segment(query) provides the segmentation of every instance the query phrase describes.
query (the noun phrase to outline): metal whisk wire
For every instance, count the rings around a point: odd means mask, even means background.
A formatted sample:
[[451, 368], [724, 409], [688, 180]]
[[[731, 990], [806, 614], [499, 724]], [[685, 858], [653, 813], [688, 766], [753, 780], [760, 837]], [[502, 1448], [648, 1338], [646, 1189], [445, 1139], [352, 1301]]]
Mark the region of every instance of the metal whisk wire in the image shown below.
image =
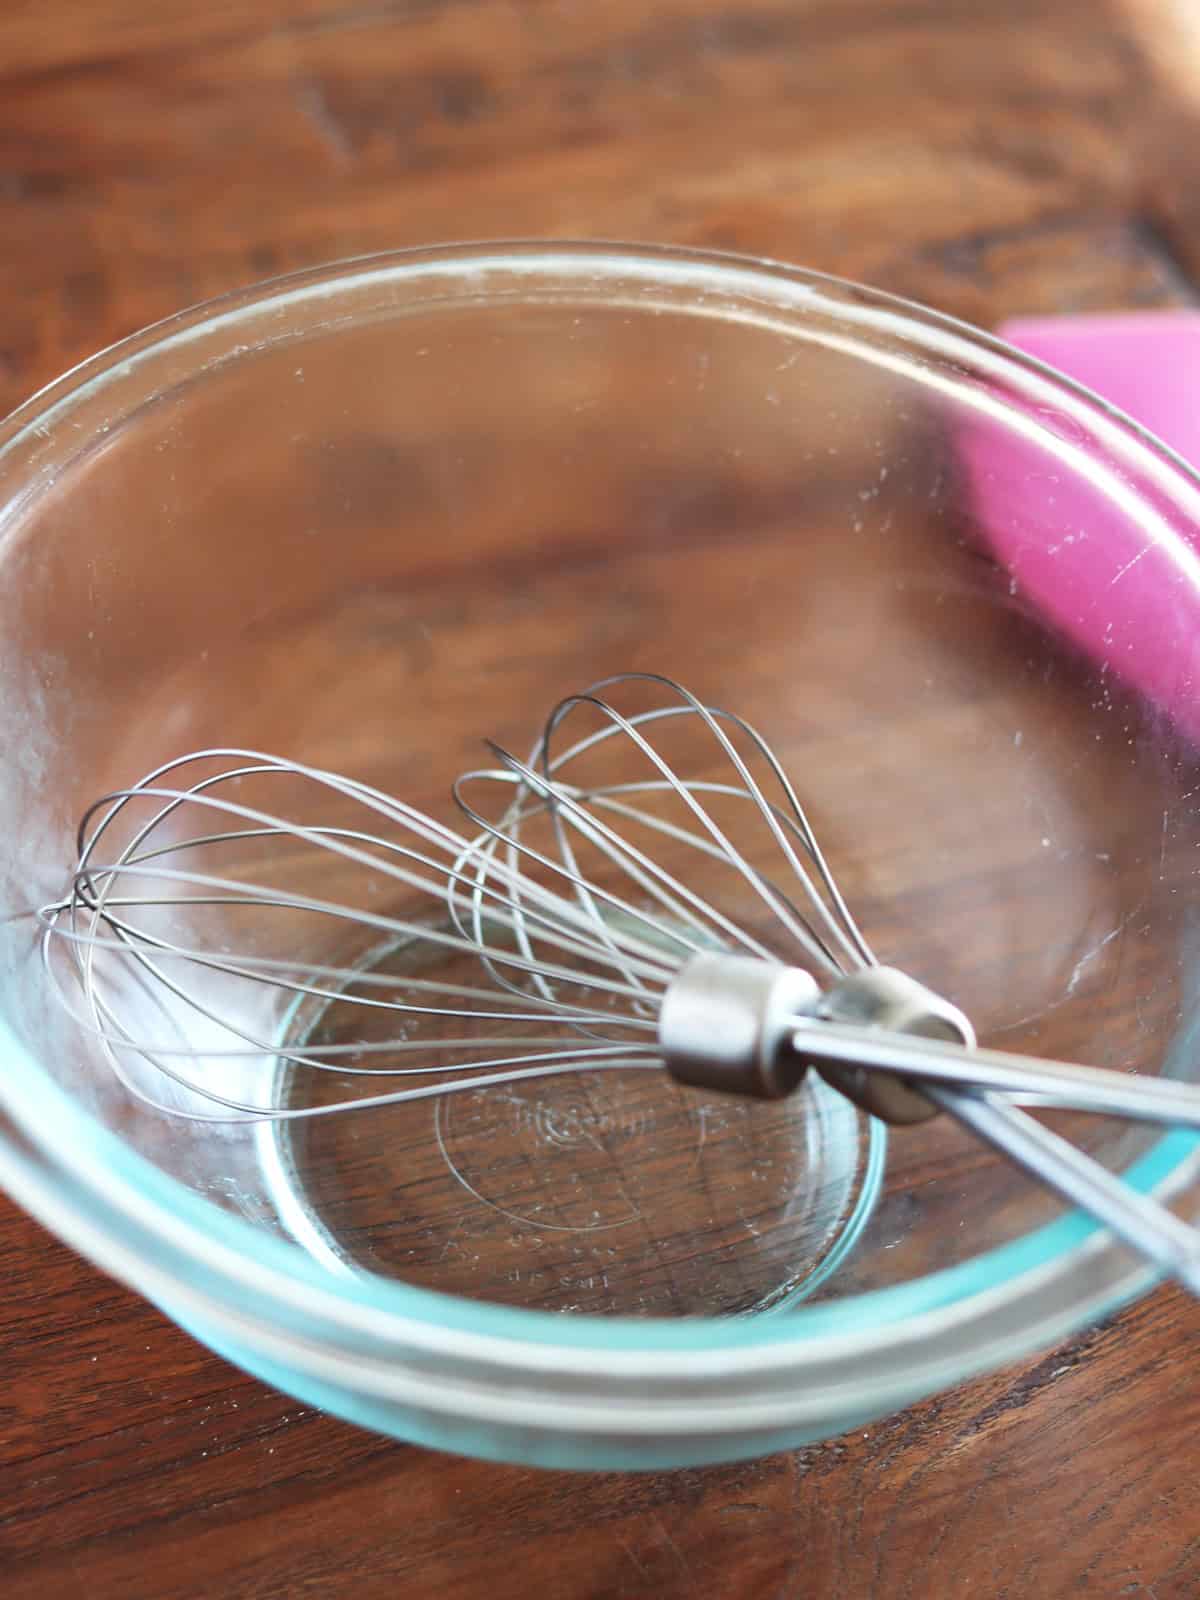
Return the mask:
[[[769, 800], [709, 709], [680, 689], [682, 703], [623, 718], [593, 695], [561, 703], [526, 764], [493, 746], [502, 768], [468, 775], [455, 789], [461, 812], [480, 829], [469, 838], [366, 783], [250, 750], [211, 749], [162, 764], [138, 783], [93, 803], [80, 825], [77, 863], [68, 894], [44, 910], [43, 958], [69, 1002], [53, 954], [65, 944], [77, 979], [76, 1011], [129, 1091], [161, 1110], [214, 1121], [317, 1116], [572, 1070], [663, 1066], [653, 1019], [665, 988], [686, 960], [721, 941], [768, 959], [768, 947], [629, 842], [600, 811], [717, 860], [732, 861], [812, 962], [830, 974], [843, 970], [827, 943], [840, 944], [851, 959], [861, 939], [844, 909], [794, 793], [768, 746], [741, 718], [726, 718], [749, 738], [780, 785], [784, 803]], [[483, 986], [406, 975], [399, 1000], [395, 975], [252, 949], [220, 950], [181, 941], [147, 924], [142, 913], [245, 906], [349, 921], [386, 941], [415, 940], [479, 961]], [[552, 1025], [573, 1035], [568, 1040], [505, 1033], [436, 1041], [447, 1060], [419, 1065], [349, 1065], [338, 1057], [429, 1055], [421, 1037], [295, 1047], [221, 1012], [180, 973], [180, 967], [262, 984], [299, 998], [392, 1011], [400, 1017]], [[273, 841], [296, 842], [372, 871], [424, 898], [427, 915], [413, 919], [205, 870], [204, 852]], [[268, 1057], [294, 1068], [389, 1077], [439, 1077], [441, 1081], [314, 1106], [251, 1103], [183, 1071], [177, 1062]], [[704, 808], [701, 796], [736, 797], [766, 817], [823, 928], [810, 925], [789, 895], [744, 860]], [[645, 740], [640, 727], [680, 715], [700, 720], [734, 762], [739, 784], [681, 780]], [[231, 797], [227, 790], [272, 776], [298, 780], [366, 809], [371, 827], [312, 826]], [[653, 761], [655, 778], [584, 789], [561, 782], [562, 770], [614, 735], [624, 737]], [[112, 992], [114, 960], [175, 1039], [147, 1039]], [[584, 878], [570, 836], [572, 827], [605, 855], [642, 901]], [[206, 1113], [150, 1094], [125, 1065], [130, 1056], [148, 1063], [176, 1086], [220, 1108]], [[550, 741], [570, 709], [587, 703], [611, 717], [605, 727], [554, 756]], [[502, 820], [492, 823], [464, 798], [467, 783], [486, 779], [506, 785], [512, 795]], [[683, 801], [697, 830], [669, 821], [634, 801], [669, 794]], [[537, 815], [550, 815], [557, 855], [534, 850], [520, 835]], [[807, 852], [849, 931], [839, 925], [817, 896], [796, 850]], [[181, 1011], [219, 1036], [198, 1050], [179, 1021]], [[105, 859], [129, 808], [143, 805], [151, 811]], [[209, 824], [178, 838], [171, 826], [195, 812]]]
[[[520, 949], [534, 962], [534, 942], [520, 916], [522, 863], [538, 863], [565, 878], [599, 939], [619, 961], [621, 948], [613, 933], [612, 910], [650, 924], [660, 941], [665, 933], [692, 956], [721, 945], [770, 962], [780, 955], [620, 832], [619, 823], [628, 823], [733, 869], [772, 914], [775, 927], [806, 961], [830, 979], [876, 962], [838, 889], [791, 783], [766, 741], [742, 717], [705, 705], [672, 680], [655, 675], [622, 674], [603, 680], [586, 693], [565, 698], [554, 708], [532, 753], [524, 763], [489, 740], [501, 767], [467, 772], [456, 781], [453, 792], [460, 811], [481, 831], [471, 840], [470, 859], [477, 887], [482, 891], [498, 858], [504, 860]], [[692, 719], [712, 735], [720, 755], [732, 764], [737, 783], [681, 778], [641, 730], [681, 716]], [[705, 796], [746, 801], [774, 839], [803, 896], [807, 910], [744, 854], [704, 807]], [[624, 740], [653, 765], [654, 778], [599, 785], [567, 782], [569, 771], [587, 755], [612, 740]], [[655, 910], [649, 913], [600, 887], [581, 869], [572, 834], [589, 843], [634, 886]], [[631, 681], [654, 684], [681, 698], [679, 703], [624, 715], [600, 696], [606, 688]], [[744, 734], [778, 785], [782, 802], [771, 800], [721, 726], [722, 719]], [[556, 753], [553, 739], [571, 714], [588, 708], [600, 714], [603, 726]], [[494, 821], [468, 799], [468, 789], [484, 783], [509, 787], [513, 797]], [[666, 795], [682, 801], [694, 830], [630, 802], [632, 798]], [[521, 837], [530, 819], [547, 816], [552, 825], [556, 859], [532, 849]], [[455, 903], [455, 923], [487, 952], [487, 931], [477, 898], [468, 919]], [[534, 982], [545, 996], [552, 992], [545, 978], [535, 974]], [[640, 988], [638, 975], [626, 967], [628, 982]], [[493, 980], [506, 987], [511, 981], [497, 971]]]
[[[347, 987], [396, 991], [398, 980], [352, 967], [243, 950], [236, 955], [178, 942], [130, 919], [145, 909], [250, 906], [343, 919], [390, 939], [418, 938], [451, 951], [474, 955], [474, 947], [433, 920], [425, 923], [166, 863], [215, 846], [273, 839], [305, 842], [417, 891], [443, 911], [450, 870], [443, 858], [459, 856], [464, 842], [452, 830], [367, 785], [249, 751], [215, 749], [166, 764], [138, 784], [98, 802], [83, 820], [78, 865], [68, 895], [44, 910], [43, 956], [54, 973], [53, 948], [63, 942], [73, 954], [85, 1025], [98, 1036], [110, 1065], [134, 1095], [178, 1114], [181, 1106], [156, 1102], [122, 1067], [122, 1054], [137, 1054], [179, 1085], [242, 1117], [327, 1115], [344, 1107], [389, 1104], [397, 1095], [381, 1095], [321, 1107], [266, 1107], [237, 1101], [173, 1068], [171, 1058], [278, 1057], [294, 1067], [353, 1072], [328, 1058], [343, 1054], [400, 1054], [427, 1046], [402, 1037], [367, 1045], [331, 1045], [300, 1051], [252, 1032], [213, 1007], [166, 969], [166, 963], [181, 963], [327, 1002], [348, 1001], [408, 1015], [456, 1017], [472, 1021], [543, 1022], [548, 1010], [527, 1000], [521, 1009], [505, 991], [419, 977], [404, 980], [405, 993], [438, 998], [425, 1003], [347, 992]], [[282, 773], [352, 799], [423, 842], [421, 850], [359, 829], [311, 827], [212, 792], [225, 785]], [[225, 1035], [219, 1046], [152, 1041], [139, 1037], [110, 998], [97, 960], [105, 955], [120, 959], [163, 1014], [162, 998], [167, 994]], [[542, 909], [553, 897], [528, 884], [523, 920], [537, 922], [544, 940], [574, 957], [580, 946], [567, 932], [579, 919], [568, 904], [558, 908], [552, 921]], [[184, 808], [251, 825], [203, 832], [159, 846], [147, 842]], [[126, 806], [147, 800], [157, 807], [107, 862], [98, 853]], [[530, 1064], [524, 1074], [562, 1069], [556, 1051], [523, 1052], [523, 1039], [507, 1036], [496, 1041], [506, 1052], [499, 1065]], [[162, 781], [192, 763], [215, 760], [237, 763], [183, 788]], [[625, 959], [646, 975], [659, 975], [656, 953], [628, 938]], [[442, 1067], [369, 1069], [387, 1076], [458, 1070], [463, 1062], [454, 1058]], [[614, 1052], [579, 1048], [571, 1060], [601, 1067]], [[590, 987], [622, 995], [624, 981], [598, 975]], [[493, 961], [523, 967], [519, 954], [493, 952]], [[467, 1050], [487, 1049], [487, 1036], [473, 1036], [461, 1042]], [[162, 897], [133, 887], [147, 881], [168, 891]], [[641, 1058], [646, 1047], [631, 1043], [625, 1054]], [[496, 904], [491, 915], [503, 922], [504, 906]], [[230, 1120], [189, 1111], [203, 1120]], [[630, 1028], [647, 1025], [630, 1017]]]

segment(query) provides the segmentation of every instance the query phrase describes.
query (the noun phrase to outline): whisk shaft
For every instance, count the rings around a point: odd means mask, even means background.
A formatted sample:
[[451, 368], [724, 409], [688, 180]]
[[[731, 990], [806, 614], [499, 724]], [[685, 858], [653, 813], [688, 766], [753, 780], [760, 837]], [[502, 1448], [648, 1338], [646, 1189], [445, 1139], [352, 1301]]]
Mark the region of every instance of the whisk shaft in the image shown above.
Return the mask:
[[992, 1092], [975, 1095], [927, 1082], [923, 1091], [972, 1132], [1095, 1219], [1149, 1261], [1174, 1278], [1194, 1294], [1200, 1296], [1200, 1233], [1152, 1197], [1140, 1193], [1065, 1139]]

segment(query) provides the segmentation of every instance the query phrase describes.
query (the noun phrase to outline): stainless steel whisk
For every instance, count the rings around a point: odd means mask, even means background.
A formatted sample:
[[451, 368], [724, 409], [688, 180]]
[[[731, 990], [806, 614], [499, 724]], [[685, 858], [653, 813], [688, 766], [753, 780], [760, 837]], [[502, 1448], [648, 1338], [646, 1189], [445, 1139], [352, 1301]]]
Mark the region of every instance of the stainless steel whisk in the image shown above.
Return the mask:
[[[685, 1084], [772, 1099], [793, 1091], [810, 1067], [868, 1112], [900, 1125], [945, 1111], [1200, 1294], [1200, 1234], [1020, 1109], [1024, 1102], [1200, 1127], [1200, 1086], [978, 1049], [968, 1018], [922, 984], [877, 962], [840, 893], [790, 781], [767, 743], [743, 718], [703, 703], [667, 677], [626, 672], [559, 701], [527, 761], [491, 745], [498, 765], [460, 776], [452, 792], [472, 831], [459, 832], [366, 783], [250, 750], [207, 750], [172, 761], [88, 808], [68, 892], [42, 910], [44, 959], [60, 993], [131, 1093], [160, 1111], [213, 1122], [319, 1117], [574, 1071], [663, 1069]], [[681, 778], [662, 751], [663, 736], [682, 723], [702, 728], [724, 770], [719, 778]], [[294, 1037], [298, 1007], [394, 1022], [386, 1037], [321, 1042], [318, 1029]], [[294, 1104], [295, 1075], [306, 1071], [368, 1076], [373, 1092], [320, 1104]], [[755, 911], [752, 928], [697, 891], [689, 865], [726, 872]], [[609, 695], [630, 682], [658, 691], [666, 703], [623, 715]], [[274, 1063], [269, 1099], [244, 1097], [239, 1066]], [[771, 860], [738, 847], [728, 815], [748, 818]], [[588, 767], [619, 755], [639, 771], [588, 781]], [[563, 729], [586, 710], [599, 725], [568, 744]], [[273, 783], [287, 804], [273, 811], [255, 797]], [[328, 899], [311, 892], [324, 872], [332, 881]], [[477, 797], [489, 790], [501, 799], [489, 815]], [[420, 1078], [376, 1093], [376, 1081]], [[321, 821], [335, 806], [353, 821]], [[295, 887], [301, 861], [309, 889]]]

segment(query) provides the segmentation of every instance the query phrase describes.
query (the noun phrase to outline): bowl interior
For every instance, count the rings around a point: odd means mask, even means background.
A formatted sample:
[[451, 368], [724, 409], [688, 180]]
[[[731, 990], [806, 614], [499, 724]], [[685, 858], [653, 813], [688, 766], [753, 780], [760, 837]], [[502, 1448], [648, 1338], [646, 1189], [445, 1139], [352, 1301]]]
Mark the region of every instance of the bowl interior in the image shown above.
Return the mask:
[[[215, 1205], [296, 1242], [332, 1274], [373, 1274], [497, 1302], [558, 1311], [667, 1315], [748, 1313], [882, 1289], [979, 1256], [1054, 1219], [1058, 1203], [945, 1119], [885, 1135], [819, 1082], [769, 1106], [704, 1095], [645, 1072], [592, 1074], [287, 1125], [215, 1126], [151, 1113], [118, 1084], [95, 1041], [53, 998], [27, 911], [63, 893], [84, 807], [166, 760], [205, 746], [251, 747], [353, 775], [456, 824], [449, 783], [482, 760], [485, 735], [524, 755], [556, 699], [614, 671], [665, 672], [759, 727], [789, 770], [847, 900], [878, 953], [963, 1005], [984, 1043], [1124, 1068], [1194, 1076], [1197, 761], [1179, 696], [1149, 694], [1108, 645], [1138, 634], [1116, 567], [1128, 536], [1161, 576], [1159, 648], [1172, 684], [1190, 683], [1195, 586], [1169, 471], [1115, 421], [988, 350], [945, 355], [933, 324], [840, 288], [708, 265], [582, 255], [393, 266], [277, 288], [163, 331], [58, 392], [5, 450], [0, 644], [5, 1012], [55, 1079], [126, 1143]], [[1105, 595], [1069, 627], [1020, 565], [1071, 533], [1117, 528], [1097, 554]], [[236, 1002], [258, 1037], [363, 1041], [357, 1021], [265, 988]], [[1129, 1166], [1159, 1131], [1058, 1114], [1054, 1123], [1115, 1169]], [[212, 1087], [251, 1097], [280, 1091], [279, 1064], [267, 1053], [237, 1064], [201, 1060]], [[350, 930], [344, 960], [403, 973], [418, 957]], [[751, 893], [723, 886], [725, 907], [787, 957], [790, 947]], [[315, 1105], [346, 1086], [297, 1072], [282, 1088], [291, 1106]], [[224, 938], [220, 917], [195, 908], [180, 915], [188, 937]], [[303, 886], [317, 869], [302, 849], [285, 866]], [[196, 1018], [175, 1023], [202, 1050]], [[765, 841], [743, 826], [752, 859]]]

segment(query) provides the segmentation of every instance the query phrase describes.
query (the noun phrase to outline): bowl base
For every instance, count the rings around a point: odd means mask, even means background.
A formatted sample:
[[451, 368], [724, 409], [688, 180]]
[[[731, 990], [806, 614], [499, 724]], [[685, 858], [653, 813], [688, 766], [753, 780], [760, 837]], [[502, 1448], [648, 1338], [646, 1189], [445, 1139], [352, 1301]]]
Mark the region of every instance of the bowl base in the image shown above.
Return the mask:
[[[502, 1303], [560, 1311], [637, 1315], [747, 1314], [793, 1305], [827, 1282], [854, 1247], [881, 1188], [885, 1132], [813, 1075], [788, 1100], [767, 1103], [701, 1094], [673, 1082], [663, 1070], [608, 1070], [476, 1088], [429, 1099], [263, 1125], [260, 1154], [278, 1210], [294, 1237], [325, 1264]], [[396, 1014], [337, 1000], [305, 1001], [289, 1018], [283, 1043], [289, 1051], [383, 1039], [396, 1031]], [[369, 1072], [351, 1077], [281, 1063], [276, 1094], [293, 1111], [404, 1087], [406, 1081]], [[397, 944], [359, 959], [362, 972], [414, 976], [414, 944]], [[431, 958], [417, 954], [424, 974]]]

